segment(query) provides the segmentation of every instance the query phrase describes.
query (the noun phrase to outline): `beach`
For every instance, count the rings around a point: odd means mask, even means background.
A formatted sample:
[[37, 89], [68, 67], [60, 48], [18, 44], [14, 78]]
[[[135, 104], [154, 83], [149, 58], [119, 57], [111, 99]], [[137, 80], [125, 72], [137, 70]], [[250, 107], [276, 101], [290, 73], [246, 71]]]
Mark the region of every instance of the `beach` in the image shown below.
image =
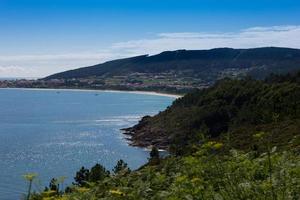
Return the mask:
[[104, 90], [88, 89], [84, 89], [62, 88], [64, 89], [59, 88], [55, 89], [57, 88], [0, 88], [0, 89], [19, 90], [28, 90], [47, 91], [71, 91], [90, 92], [100, 92], [119, 93], [128, 93], [146, 95], [152, 95], [169, 97], [177, 99], [178, 98], [183, 97], [183, 95], [170, 94], [157, 92], [145, 91], [135, 91], [117, 90]]

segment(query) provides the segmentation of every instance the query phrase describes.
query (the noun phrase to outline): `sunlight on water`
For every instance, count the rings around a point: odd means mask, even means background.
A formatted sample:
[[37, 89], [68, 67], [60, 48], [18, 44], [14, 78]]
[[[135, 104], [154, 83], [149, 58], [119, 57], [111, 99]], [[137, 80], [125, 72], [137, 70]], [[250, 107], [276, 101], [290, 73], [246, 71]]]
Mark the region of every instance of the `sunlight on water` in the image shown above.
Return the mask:
[[167, 97], [137, 94], [99, 92], [95, 96], [95, 92], [65, 91], [59, 93], [52, 91], [10, 90], [0, 90], [0, 170], [5, 173], [0, 174], [0, 199], [11, 200], [19, 199], [26, 188], [22, 175], [28, 172], [34, 172], [39, 174], [39, 180], [34, 185], [35, 190], [41, 190], [47, 185], [52, 177], [67, 176], [67, 183], [72, 183], [75, 172], [82, 166], [90, 167], [99, 161], [111, 170], [119, 158], [125, 160], [131, 168], [136, 168], [146, 162], [149, 153], [141, 149], [128, 146], [120, 129], [134, 125], [143, 115], [153, 115], [167, 107], [175, 99]]

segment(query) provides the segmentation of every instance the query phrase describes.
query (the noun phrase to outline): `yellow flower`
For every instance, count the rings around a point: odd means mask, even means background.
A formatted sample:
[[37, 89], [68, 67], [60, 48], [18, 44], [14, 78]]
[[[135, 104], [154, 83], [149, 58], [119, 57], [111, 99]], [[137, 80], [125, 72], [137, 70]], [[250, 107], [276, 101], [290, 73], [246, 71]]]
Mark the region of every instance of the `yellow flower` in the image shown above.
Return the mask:
[[187, 176], [183, 175], [185, 176], [180, 176], [176, 177], [176, 183], [180, 184], [186, 181], [187, 180]]
[[38, 174], [33, 173], [30, 173], [23, 175], [23, 178], [27, 180], [27, 181], [31, 181], [38, 176], [36, 175]]
[[213, 146], [216, 142], [212, 141], [210, 141], [208, 142], [204, 144], [203, 143], [203, 148], [212, 148]]
[[82, 187], [77, 187], [76, 190], [81, 193], [84, 193], [89, 191], [90, 189]]
[[44, 197], [43, 200], [55, 200], [54, 197]]
[[203, 145], [203, 148], [213, 149], [217, 150], [222, 148], [224, 145], [221, 143], [219, 143], [214, 141], [211, 141], [207, 142], [207, 143]]
[[193, 178], [191, 181], [194, 183], [201, 182], [201, 179], [197, 177]]
[[125, 194], [119, 190], [110, 190], [110, 193], [114, 195], [124, 196], [123, 195]]
[[56, 200], [65, 200], [69, 199], [65, 196], [61, 197], [56, 198]]
[[221, 149], [224, 145], [221, 143], [216, 143], [213, 145], [213, 149], [217, 150]]
[[264, 137], [265, 133], [263, 132], [259, 132], [255, 134], [252, 136], [256, 139], [260, 139]]
[[42, 192], [42, 196], [45, 197], [51, 197], [56, 195], [56, 191], [50, 190], [48, 191], [46, 191]]

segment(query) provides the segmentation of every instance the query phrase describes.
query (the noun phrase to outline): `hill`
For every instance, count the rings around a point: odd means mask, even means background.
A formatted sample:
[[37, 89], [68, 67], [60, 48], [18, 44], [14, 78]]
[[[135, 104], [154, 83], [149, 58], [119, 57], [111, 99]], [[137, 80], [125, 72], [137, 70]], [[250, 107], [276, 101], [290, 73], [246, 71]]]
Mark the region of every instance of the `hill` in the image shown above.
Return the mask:
[[[284, 72], [300, 68], [300, 50], [296, 49], [270, 47], [268, 48], [240, 49], [222, 48], [207, 50], [180, 50], [163, 52], [157, 55], [150, 56], [146, 55], [123, 59], [115, 60], [89, 67], [85, 67], [56, 74], [47, 77], [44, 79], [59, 79], [82, 78], [102, 76], [127, 75], [131, 73], [160, 73], [174, 71], [181, 72], [185, 74], [202, 76], [207, 74], [216, 70], [220, 72], [226, 69], [237, 69], [246, 70], [251, 73], [261, 77], [264, 76], [270, 72]], [[263, 72], [263, 74], [258, 74], [258, 72]]]
[[193, 145], [197, 145], [203, 137], [221, 141], [225, 143], [230, 142], [234, 148], [246, 150], [251, 150], [253, 142], [253, 134], [260, 131], [268, 133], [271, 142], [278, 147], [287, 145], [290, 140], [299, 135], [300, 129], [300, 73], [296, 74], [283, 76], [272, 76], [264, 81], [250, 79], [236, 80], [226, 79], [218, 82], [211, 88], [196, 91], [188, 94], [174, 102], [172, 106], [157, 115], [152, 117], [148, 116], [144, 117], [136, 126], [126, 129], [126, 134], [131, 135], [132, 144], [139, 146], [147, 146], [154, 145], [164, 149], [168, 149], [175, 153], [183, 154], [190, 151]]
[[164, 158], [160, 158], [158, 149], [153, 147], [147, 164], [136, 170], [131, 171], [123, 160], [118, 161], [111, 173], [101, 164], [97, 164], [89, 169], [82, 167], [75, 173], [74, 184], [64, 189], [62, 178], [52, 179], [47, 189], [32, 195], [32, 200], [72, 200], [103, 199], [114, 200], [118, 199], [139, 200], [155, 200], [166, 199], [171, 200], [194, 199], [213, 199], [236, 200], [244, 199], [291, 200], [300, 198], [300, 159], [299, 152], [300, 142], [299, 138], [300, 124], [300, 72], [296, 74], [283, 76], [274, 75], [263, 81], [250, 79], [236, 80], [227, 79], [220, 81], [210, 88], [193, 92], [177, 100], [165, 111], [153, 117], [144, 117], [140, 123], [128, 130], [138, 146], [151, 144], [165, 148], [170, 147], [170, 155]]
[[0, 87], [10, 87], [14, 88], [18, 87], [27, 88], [66, 88], [83, 89], [110, 90], [153, 91], [165, 93], [185, 94], [197, 89], [207, 88], [213, 85], [217, 81], [226, 78], [231, 78], [238, 79], [249, 76], [256, 79], [261, 80], [271, 74], [283, 74], [300, 70], [300, 49], [270, 47], [265, 48], [243, 49], [222, 48], [207, 50], [180, 50], [163, 52], [157, 55], [150, 56], [146, 55], [110, 61], [105, 63], [59, 73], [37, 80], [22, 80], [0, 81]]

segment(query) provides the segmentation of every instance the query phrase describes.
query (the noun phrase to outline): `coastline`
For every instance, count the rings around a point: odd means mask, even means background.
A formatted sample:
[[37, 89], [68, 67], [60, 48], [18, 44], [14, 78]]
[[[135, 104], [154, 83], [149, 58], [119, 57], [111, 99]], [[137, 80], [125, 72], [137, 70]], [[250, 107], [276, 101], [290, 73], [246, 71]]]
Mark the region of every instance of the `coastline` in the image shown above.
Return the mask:
[[122, 90], [103, 90], [91, 89], [87, 89], [63, 88], [0, 88], [1, 91], [1, 89], [14, 90], [27, 90], [46, 91], [70, 91], [89, 92], [100, 92], [119, 93], [128, 93], [146, 95], [151, 95], [168, 97], [176, 99], [183, 97], [183, 95], [180, 95], [172, 94], [148, 91], [140, 91]]
[[[90, 92], [103, 93], [101, 92], [110, 93], [127, 93], [145, 95], [160, 96], [167, 97], [171, 98], [175, 100], [179, 98], [183, 97], [183, 95], [170, 94], [157, 92], [145, 91], [137, 91], [117, 90], [106, 90], [86, 89], [65, 88], [0, 88], [0, 90], [19, 90], [40, 91], [67, 91], [86, 92]], [[134, 131], [129, 131], [128, 133], [128, 130], [132, 130], [137, 125], [136, 123], [133, 127], [129, 127], [120, 129], [121, 133], [125, 136], [124, 138], [126, 142], [129, 146], [140, 148], [145, 150], [146, 151], [151, 151], [152, 147], [152, 143], [145, 141], [144, 140], [140, 138], [136, 138], [136, 132]], [[155, 144], [160, 152], [167, 152], [167, 146]]]

